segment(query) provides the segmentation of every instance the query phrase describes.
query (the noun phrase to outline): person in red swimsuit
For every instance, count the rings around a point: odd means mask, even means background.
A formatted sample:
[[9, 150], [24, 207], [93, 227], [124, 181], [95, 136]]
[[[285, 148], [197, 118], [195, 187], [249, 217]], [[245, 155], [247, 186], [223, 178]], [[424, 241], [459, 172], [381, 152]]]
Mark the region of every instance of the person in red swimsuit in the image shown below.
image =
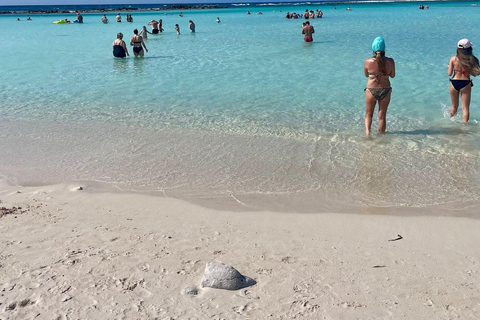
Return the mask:
[[306, 42], [313, 42], [313, 38], [312, 35], [315, 31], [313, 27], [314, 26], [311, 26], [309, 21], [306, 21], [305, 24], [302, 29], [302, 34], [304, 34], [305, 35], [304, 40]]
[[452, 105], [450, 115], [451, 117], [456, 116], [459, 105], [459, 101], [460, 95], [462, 102], [462, 116], [463, 122], [468, 122], [469, 118], [469, 108], [471, 97], [471, 90], [473, 83], [470, 78], [470, 76], [477, 76], [480, 74], [479, 61], [473, 54], [472, 43], [467, 39], [461, 39], [457, 44], [457, 55], [451, 57], [447, 69], [448, 76], [451, 76], [449, 89]]

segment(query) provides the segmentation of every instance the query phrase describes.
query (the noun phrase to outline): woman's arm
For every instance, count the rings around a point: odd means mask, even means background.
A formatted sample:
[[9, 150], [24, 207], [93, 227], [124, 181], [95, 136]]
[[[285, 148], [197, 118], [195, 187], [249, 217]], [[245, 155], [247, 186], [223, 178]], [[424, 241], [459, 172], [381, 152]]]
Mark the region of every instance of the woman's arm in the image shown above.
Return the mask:
[[125, 41], [122, 40], [122, 45], [125, 51], [127, 56], [129, 56], [128, 50], [126, 45]]
[[142, 37], [142, 42], [141, 42], [143, 46], [146, 51], [147, 53], [148, 51], [148, 50], [143, 40], [143, 39]]
[[449, 61], [449, 63], [447, 67], [447, 74], [448, 76], [452, 76], [454, 69], [453, 63], [454, 59], [454, 57], [451, 57]]
[[365, 77], [369, 77], [369, 74], [367, 64], [368, 58], [366, 61], [365, 59], [364, 68], [364, 73]]
[[389, 75], [392, 79], [393, 78], [395, 77], [395, 63], [393, 59], [391, 59], [392, 65], [392, 69]]

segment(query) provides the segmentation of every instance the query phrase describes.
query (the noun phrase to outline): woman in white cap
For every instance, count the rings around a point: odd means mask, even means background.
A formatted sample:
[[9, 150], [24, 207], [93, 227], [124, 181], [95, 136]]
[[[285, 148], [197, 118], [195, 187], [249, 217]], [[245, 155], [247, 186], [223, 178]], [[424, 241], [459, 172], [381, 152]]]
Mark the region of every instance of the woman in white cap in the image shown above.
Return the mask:
[[450, 113], [451, 117], [456, 116], [459, 105], [459, 97], [461, 94], [462, 104], [462, 114], [463, 122], [468, 122], [469, 118], [469, 108], [471, 96], [471, 87], [473, 86], [473, 82], [471, 81], [470, 76], [477, 76], [480, 74], [479, 65], [479, 61], [472, 53], [472, 43], [467, 39], [461, 39], [457, 44], [457, 55], [451, 57], [448, 65], [447, 72], [448, 76], [451, 76], [449, 89], [452, 105]]
[[385, 56], [385, 42], [383, 38], [377, 36], [372, 44], [373, 57], [365, 60], [364, 67], [364, 73], [368, 80], [366, 88], [364, 90], [366, 93], [366, 103], [365, 126], [366, 134], [370, 136], [372, 120], [376, 104], [378, 101], [379, 109], [378, 113], [379, 123], [378, 131], [383, 134], [386, 129], [386, 115], [391, 96], [391, 91], [392, 91], [389, 78], [395, 78], [395, 64], [393, 59]]

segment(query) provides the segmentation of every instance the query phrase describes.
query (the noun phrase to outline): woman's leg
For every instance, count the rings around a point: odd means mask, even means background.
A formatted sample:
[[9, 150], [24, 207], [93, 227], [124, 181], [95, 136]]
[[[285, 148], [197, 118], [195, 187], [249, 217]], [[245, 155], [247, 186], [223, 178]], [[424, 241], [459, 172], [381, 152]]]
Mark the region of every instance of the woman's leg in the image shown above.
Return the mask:
[[365, 128], [367, 136], [370, 135], [371, 129], [372, 119], [374, 112], [375, 107], [377, 100], [372, 96], [371, 92], [367, 89], [365, 90], [366, 94], [366, 102], [365, 123]]
[[462, 109], [462, 116], [463, 122], [468, 122], [469, 120], [469, 108], [471, 97], [471, 84], [470, 84], [465, 87], [461, 89]]
[[452, 117], [456, 115], [457, 113], [458, 108], [459, 104], [459, 91], [456, 90], [450, 82], [449, 89], [451, 100], [451, 109], [450, 116]]
[[387, 109], [390, 102], [391, 96], [391, 89], [390, 91], [387, 95], [383, 100], [379, 101], [379, 109], [378, 113], [379, 125], [378, 130], [381, 134], [385, 133], [386, 127], [386, 119]]

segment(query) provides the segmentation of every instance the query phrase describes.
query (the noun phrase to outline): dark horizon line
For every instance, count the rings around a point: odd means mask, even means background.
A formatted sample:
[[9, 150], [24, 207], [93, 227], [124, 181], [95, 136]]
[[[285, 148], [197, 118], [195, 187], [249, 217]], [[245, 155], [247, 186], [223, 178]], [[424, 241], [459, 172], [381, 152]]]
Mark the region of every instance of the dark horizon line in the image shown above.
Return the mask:
[[306, 1], [263, 1], [253, 2], [245, 1], [216, 3], [218, 2], [194, 3], [185, 2], [183, 3], [137, 3], [111, 4], [107, 3], [87, 4], [32, 4], [8, 5], [0, 4], [0, 7], [21, 7], [54, 6], [68, 7], [77, 6], [120, 6], [120, 7], [141, 5], [142, 6], [146, 5], [155, 6], [161, 5], [162, 6], [187, 6], [210, 5], [224, 5], [247, 4], [262, 4], [267, 3], [283, 5], [284, 4], [303, 3], [310, 2], [311, 4], [328, 3], [368, 3], [366, 2], [378, 3], [387, 2], [385, 3], [398, 2], [478, 2], [475, 0], [316, 0], [310, 1], [304, 0]]

